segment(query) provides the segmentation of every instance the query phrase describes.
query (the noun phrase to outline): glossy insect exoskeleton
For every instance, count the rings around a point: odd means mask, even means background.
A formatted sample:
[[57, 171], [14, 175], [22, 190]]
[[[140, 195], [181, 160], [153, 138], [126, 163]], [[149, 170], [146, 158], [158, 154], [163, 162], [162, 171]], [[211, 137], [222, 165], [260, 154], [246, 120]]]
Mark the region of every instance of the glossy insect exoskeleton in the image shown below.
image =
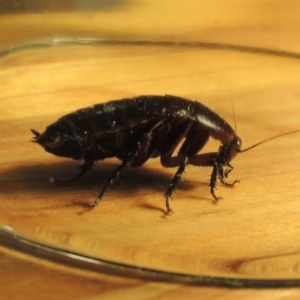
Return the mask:
[[[176, 174], [165, 194], [167, 211], [171, 212], [169, 200], [177, 185], [187, 164], [213, 168], [209, 185], [211, 194], [215, 200], [219, 199], [215, 193], [217, 178], [226, 186], [232, 187], [236, 181], [230, 184], [225, 181], [233, 167], [230, 165], [230, 161], [240, 152], [242, 142], [229, 124], [209, 108], [198, 102], [170, 95], [160, 96], [151, 96], [151, 95], [113, 101], [103, 104], [98, 104], [73, 112], [62, 117], [56, 122], [48, 126], [43, 134], [32, 130], [35, 136], [33, 141], [41, 145], [46, 151], [56, 155], [84, 161], [80, 173], [70, 181], [75, 181], [81, 178], [93, 165], [95, 161], [113, 157], [120, 159], [121, 163], [107, 179], [102, 189], [92, 207], [96, 206], [108, 188], [123, 169], [128, 165], [132, 167], [140, 167], [150, 158], [160, 157], [161, 163], [164, 167], [178, 167]], [[221, 144], [217, 152], [198, 154], [208, 141], [210, 137], [219, 140]], [[184, 141], [178, 152], [174, 154], [175, 149], [183, 139]]]

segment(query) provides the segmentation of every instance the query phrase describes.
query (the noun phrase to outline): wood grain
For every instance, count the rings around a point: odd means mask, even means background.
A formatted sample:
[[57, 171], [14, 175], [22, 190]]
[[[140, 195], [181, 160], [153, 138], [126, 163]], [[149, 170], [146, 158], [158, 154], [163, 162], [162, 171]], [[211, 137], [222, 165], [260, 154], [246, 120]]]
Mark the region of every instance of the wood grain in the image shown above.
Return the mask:
[[[290, 135], [269, 142], [237, 156], [233, 162], [235, 168], [230, 177], [241, 181], [233, 190], [219, 186], [217, 192], [224, 200], [217, 205], [212, 205], [208, 185], [211, 169], [189, 167], [171, 203], [175, 213], [166, 217], [163, 195], [176, 170], [164, 169], [156, 158], [139, 169], [128, 169], [123, 173], [117, 186], [109, 190], [96, 210], [86, 213], [83, 206], [94, 201], [102, 182], [118, 164], [117, 159], [100, 162], [78, 185], [54, 186], [49, 183], [50, 176], [68, 179], [76, 172], [77, 162], [51, 156], [31, 141], [30, 127], [40, 131], [65, 113], [96, 103], [143, 94], [173, 94], [197, 100], [209, 106], [233, 125], [232, 101], [234, 105], [238, 134], [246, 147], [271, 136], [300, 128], [298, 113], [300, 107], [299, 96], [300, 63], [298, 59], [235, 49], [200, 48], [175, 44], [171, 46], [153, 43], [137, 45], [123, 44], [73, 45], [30, 49], [10, 53], [0, 59], [0, 129], [1, 133], [0, 146], [1, 167], [0, 186], [0, 223], [14, 228], [17, 232], [37, 241], [95, 257], [138, 266], [188, 274], [250, 279], [300, 279], [299, 262], [299, 216], [300, 174], [299, 134]], [[225, 299], [236, 297], [271, 297], [275, 299], [287, 299], [299, 294], [296, 290], [229, 291], [225, 289], [192, 287], [178, 284], [159, 283], [82, 271], [57, 265], [1, 248], [1, 265], [3, 293], [21, 299], [39, 293], [47, 295], [51, 290], [55, 299], [60, 298], [56, 286], [67, 287], [62, 293], [66, 297], [82, 296], [86, 299], [100, 295], [109, 299], [123, 296], [152, 299], [178, 298], [184, 294], [197, 299], [200, 294]], [[156, 40], [163, 40], [172, 32], [178, 32], [168, 40], [214, 42], [224, 42], [286, 50], [262, 24], [271, 24], [283, 41], [282, 29], [296, 37], [293, 21], [297, 10], [288, 12], [291, 16], [283, 28], [279, 3], [261, 2], [248, 11], [233, 0], [223, 11], [216, 3], [217, 10], [211, 13], [214, 17], [200, 20], [194, 12], [199, 4], [182, 12], [183, 23], [179, 26], [172, 13], [165, 20], [170, 27], [156, 34]], [[132, 32], [144, 9], [151, 12], [151, 4], [144, 0], [144, 7], [135, 8], [139, 13], [121, 28], [136, 38], [146, 38], [163, 26], [161, 17], [150, 29], [143, 23], [135, 37]], [[65, 26], [66, 20], [73, 23], [79, 16], [66, 15], [61, 24], [54, 15], [47, 18], [58, 27], [45, 26], [40, 28], [40, 34], [50, 36], [61, 27], [66, 28], [65, 34], [90, 30], [91, 23], [87, 20], [81, 22], [77, 29]], [[119, 21], [111, 24], [110, 30], [118, 33], [103, 35], [112, 38], [123, 36], [118, 23], [128, 19], [129, 9], [113, 13]], [[40, 19], [36, 16], [26, 19], [27, 36], [39, 37], [35, 28]], [[25, 22], [13, 14], [3, 23], [10, 28], [13, 42], [20, 27], [8, 26], [14, 21]], [[210, 141], [204, 151], [218, 151], [218, 141]], [[297, 52], [299, 45], [290, 37], [289, 50]], [[212, 24], [213, 18], [222, 20], [218, 30]], [[265, 19], [262, 7], [268, 6], [271, 12]], [[239, 8], [239, 18], [230, 8]], [[203, 32], [215, 33], [210, 40]], [[104, 31], [101, 20], [95, 27]], [[99, 13], [107, 22], [107, 12]], [[247, 32], [253, 30], [253, 39]], [[18, 290], [26, 290], [22, 296]]]

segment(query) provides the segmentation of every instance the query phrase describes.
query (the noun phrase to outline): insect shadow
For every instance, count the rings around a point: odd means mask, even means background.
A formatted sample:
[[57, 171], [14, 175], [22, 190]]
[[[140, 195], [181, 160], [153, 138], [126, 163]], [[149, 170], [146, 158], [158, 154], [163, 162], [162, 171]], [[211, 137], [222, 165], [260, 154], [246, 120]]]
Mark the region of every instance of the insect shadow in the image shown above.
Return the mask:
[[[89, 208], [94, 199], [91, 195], [91, 198], [85, 196], [83, 200], [78, 200], [78, 194], [87, 190], [99, 189], [104, 182], [107, 176], [115, 167], [119, 161], [110, 161], [100, 162], [79, 181], [75, 182], [56, 184], [51, 184], [49, 181], [51, 175], [58, 179], [63, 180], [76, 172], [79, 165], [77, 162], [59, 162], [46, 164], [41, 163], [33, 165], [19, 166], [2, 173], [2, 178], [14, 178], [7, 183], [5, 180], [0, 181], [0, 192], [2, 195], [9, 194], [22, 195], [22, 197], [15, 197], [22, 199], [26, 198], [26, 193], [34, 194], [34, 197], [38, 197], [41, 201], [47, 201], [49, 198], [68, 195], [69, 203], [62, 206], [79, 206], [85, 208]], [[170, 181], [172, 174], [171, 170], [163, 172], [160, 170], [147, 168], [145, 165], [143, 168], [127, 168], [120, 176], [116, 182], [114, 188], [114, 193], [118, 194], [116, 198], [120, 199], [125, 195], [129, 195], [135, 197], [139, 196], [139, 205], [145, 208], [152, 209], [161, 210], [160, 202], [155, 206], [143, 201], [142, 195], [153, 191], [153, 194], [163, 194], [165, 187]], [[190, 180], [185, 180], [180, 186], [180, 190], [188, 190], [202, 186], [204, 195], [207, 187], [207, 182], [202, 182]], [[70, 190], [75, 193], [77, 197], [70, 196]], [[210, 196], [206, 199], [211, 201]]]

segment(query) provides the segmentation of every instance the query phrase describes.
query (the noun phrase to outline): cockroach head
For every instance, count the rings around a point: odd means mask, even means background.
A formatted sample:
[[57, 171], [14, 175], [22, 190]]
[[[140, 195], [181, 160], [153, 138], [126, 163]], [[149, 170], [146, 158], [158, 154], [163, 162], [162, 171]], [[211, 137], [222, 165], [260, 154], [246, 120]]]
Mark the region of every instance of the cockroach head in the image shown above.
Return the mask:
[[242, 144], [242, 140], [237, 136], [230, 142], [230, 146], [228, 148], [228, 153], [229, 161], [231, 161], [241, 150]]
[[242, 143], [241, 139], [237, 136], [236, 136], [230, 140], [226, 143], [222, 145], [219, 149], [218, 155], [217, 162], [224, 165], [228, 164], [232, 160], [233, 160], [236, 155], [241, 151]]

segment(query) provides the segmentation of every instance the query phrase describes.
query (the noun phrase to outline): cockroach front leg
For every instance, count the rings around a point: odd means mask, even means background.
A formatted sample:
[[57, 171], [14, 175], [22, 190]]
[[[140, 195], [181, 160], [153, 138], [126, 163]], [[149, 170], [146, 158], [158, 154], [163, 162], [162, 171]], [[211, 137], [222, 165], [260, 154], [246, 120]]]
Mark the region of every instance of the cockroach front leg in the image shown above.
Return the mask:
[[216, 161], [215, 161], [213, 165], [213, 169], [210, 182], [210, 191], [216, 202], [217, 202], [223, 198], [216, 196], [215, 191], [217, 180], [219, 178], [221, 183], [225, 186], [228, 187], [233, 188], [235, 184], [236, 183], [240, 181], [236, 180], [231, 183], [226, 182], [225, 179], [226, 178], [227, 178], [229, 173], [232, 171], [233, 167], [229, 164], [228, 163], [228, 168], [224, 170], [223, 165], [218, 164]]
[[227, 187], [231, 187], [231, 188], [235, 186], [235, 183], [239, 182], [239, 180], [236, 180], [231, 183], [226, 182], [225, 178], [228, 178], [228, 174], [233, 170], [233, 167], [229, 164], [226, 165], [229, 167], [224, 170], [222, 165], [218, 167], [220, 168], [219, 171], [219, 177], [222, 184]]
[[220, 177], [220, 180], [224, 182], [224, 176], [230, 172], [230, 170], [227, 171], [227, 173], [223, 171], [222, 165], [218, 164], [217, 161], [217, 156], [218, 154], [214, 152], [210, 153], [207, 153], [189, 156], [188, 159], [189, 164], [197, 166], [208, 167], [213, 167], [213, 170], [211, 176], [209, 185], [210, 187], [210, 192], [216, 202], [217, 202], [223, 198], [216, 196], [215, 192], [217, 181]]
[[217, 162], [214, 162], [213, 169], [211, 176], [210, 182], [209, 187], [210, 185], [210, 190], [211, 194], [216, 202], [217, 202], [223, 198], [216, 196], [215, 191], [217, 180], [220, 176], [220, 165], [217, 164]]
[[227, 167], [224, 171], [223, 165], [217, 163], [217, 153], [205, 153], [203, 154], [196, 155], [194, 156], [188, 157], [189, 161], [189, 165], [190, 164], [197, 166], [209, 167], [213, 167], [213, 169], [209, 185], [211, 194], [216, 202], [222, 199], [223, 198], [216, 196], [215, 191], [218, 178], [222, 184], [227, 187], [234, 187], [234, 184], [239, 181], [235, 181], [231, 183], [226, 182], [225, 178], [226, 179], [233, 168], [230, 164], [227, 164], [228, 169]]

